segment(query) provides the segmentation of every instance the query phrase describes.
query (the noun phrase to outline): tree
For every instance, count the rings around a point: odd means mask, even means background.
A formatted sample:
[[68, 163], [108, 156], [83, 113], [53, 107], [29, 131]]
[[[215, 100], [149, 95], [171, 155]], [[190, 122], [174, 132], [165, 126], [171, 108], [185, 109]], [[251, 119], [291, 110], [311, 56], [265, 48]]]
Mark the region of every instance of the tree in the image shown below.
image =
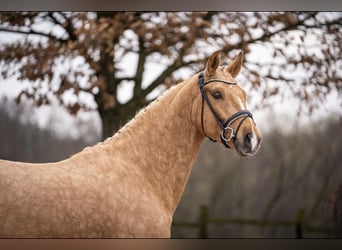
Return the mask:
[[[290, 89], [292, 94], [310, 104], [310, 110], [319, 104], [316, 100], [323, 100], [331, 90], [341, 91], [342, 86], [340, 69], [341, 63], [341, 33], [342, 13], [296, 12], [270, 13], [175, 12], [92, 12], [86, 13], [50, 12], [0, 13], [0, 32], [21, 34], [23, 38], [13, 43], [2, 43], [0, 57], [0, 70], [3, 78], [15, 76], [20, 80], [28, 79], [34, 83], [22, 91], [17, 99], [18, 103], [23, 96], [33, 99], [38, 106], [49, 103], [54, 96], [73, 114], [81, 110], [97, 109], [101, 118], [103, 138], [110, 136], [139, 109], [153, 100], [156, 90], [163, 91], [181, 79], [180, 69], [187, 68], [193, 73], [203, 68], [204, 61], [210, 52], [219, 48], [230, 55], [241, 49], [245, 52], [245, 70], [242, 77], [251, 89], [259, 91], [262, 98], [280, 94], [286, 96], [285, 86]], [[150, 62], [157, 63], [163, 67], [152, 80], [147, 81], [145, 72]], [[119, 91], [123, 85], [132, 87], [132, 98], [125, 102], [119, 100]], [[96, 107], [80, 101], [86, 92], [93, 97]], [[263, 49], [270, 55], [269, 59], [254, 57], [252, 52]], [[70, 94], [77, 97], [72, 102], [65, 97]], [[135, 60], [123, 65], [132, 55]], [[131, 69], [132, 73], [127, 73], [127, 69]], [[66, 68], [62, 71], [60, 65]], [[259, 103], [268, 104], [264, 101]]]

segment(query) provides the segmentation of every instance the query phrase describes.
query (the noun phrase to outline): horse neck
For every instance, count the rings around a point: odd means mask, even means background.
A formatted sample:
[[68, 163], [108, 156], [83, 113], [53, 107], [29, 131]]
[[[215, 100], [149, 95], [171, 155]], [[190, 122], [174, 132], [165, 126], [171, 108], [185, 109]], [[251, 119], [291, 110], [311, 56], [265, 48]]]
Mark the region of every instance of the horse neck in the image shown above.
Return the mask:
[[143, 175], [152, 185], [158, 197], [163, 201], [165, 206], [173, 213], [177, 206], [183, 192], [195, 160], [204, 138], [198, 131], [191, 121], [191, 111], [194, 100], [198, 94], [197, 89], [197, 82], [194, 77], [187, 82], [180, 83], [170, 89], [146, 108], [139, 112], [137, 116], [117, 133], [112, 139], [112, 143], [120, 145], [121, 152], [126, 150], [127, 157], [134, 162], [134, 168], [139, 168]]

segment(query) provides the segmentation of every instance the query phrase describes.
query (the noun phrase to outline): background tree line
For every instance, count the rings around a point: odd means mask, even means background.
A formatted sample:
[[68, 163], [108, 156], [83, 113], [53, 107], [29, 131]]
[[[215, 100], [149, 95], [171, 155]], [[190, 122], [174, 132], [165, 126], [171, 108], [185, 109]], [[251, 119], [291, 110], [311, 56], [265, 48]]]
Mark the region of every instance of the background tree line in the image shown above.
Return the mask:
[[29, 162], [52, 162], [62, 160], [81, 150], [86, 146], [93, 145], [99, 141], [99, 132], [95, 130], [94, 126], [87, 124], [79, 124], [78, 129], [83, 132], [83, 136], [77, 138], [73, 138], [65, 136], [60, 136], [53, 128], [53, 124], [58, 122], [56, 115], [53, 111], [49, 116], [48, 119], [49, 128], [40, 128], [37, 123], [34, 117], [34, 113], [30, 106], [25, 103], [17, 105], [12, 100], [2, 97], [0, 101], [0, 159]]

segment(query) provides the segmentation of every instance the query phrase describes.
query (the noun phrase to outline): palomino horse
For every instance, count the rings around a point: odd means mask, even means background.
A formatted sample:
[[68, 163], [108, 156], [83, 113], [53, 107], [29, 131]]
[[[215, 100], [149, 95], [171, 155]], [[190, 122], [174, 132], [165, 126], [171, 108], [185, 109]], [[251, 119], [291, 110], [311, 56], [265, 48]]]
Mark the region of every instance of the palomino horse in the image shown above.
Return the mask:
[[259, 148], [261, 137], [250, 112], [246, 110], [246, 94], [236, 83], [234, 79], [239, 73], [242, 63], [242, 52], [237, 56], [228, 67], [220, 67], [220, 54], [218, 50], [211, 55], [203, 72], [195, 75], [189, 79], [172, 87], [138, 114], [112, 137], [92, 147], [87, 148], [67, 159], [56, 163], [34, 164], [0, 160], [0, 237], [80, 238], [147, 237], [170, 237], [170, 231], [173, 214], [180, 200], [194, 162], [205, 137], [221, 142], [241, 156], [254, 155]]

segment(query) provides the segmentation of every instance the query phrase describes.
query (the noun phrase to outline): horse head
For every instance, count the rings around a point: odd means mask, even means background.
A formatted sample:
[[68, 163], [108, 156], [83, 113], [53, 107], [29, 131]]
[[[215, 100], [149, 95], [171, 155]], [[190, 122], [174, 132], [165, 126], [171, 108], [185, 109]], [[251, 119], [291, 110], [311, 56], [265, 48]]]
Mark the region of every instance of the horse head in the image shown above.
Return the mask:
[[220, 65], [220, 51], [217, 51], [209, 57], [204, 71], [198, 74], [198, 86], [200, 94], [197, 100], [197, 108], [196, 125], [203, 135], [214, 141], [221, 141], [226, 147], [234, 149], [239, 156], [252, 156], [258, 151], [261, 141], [261, 135], [254, 121], [252, 113], [247, 109], [246, 100], [246, 92], [236, 83], [235, 78], [239, 73], [242, 66], [243, 58], [242, 52], [226, 67]]

